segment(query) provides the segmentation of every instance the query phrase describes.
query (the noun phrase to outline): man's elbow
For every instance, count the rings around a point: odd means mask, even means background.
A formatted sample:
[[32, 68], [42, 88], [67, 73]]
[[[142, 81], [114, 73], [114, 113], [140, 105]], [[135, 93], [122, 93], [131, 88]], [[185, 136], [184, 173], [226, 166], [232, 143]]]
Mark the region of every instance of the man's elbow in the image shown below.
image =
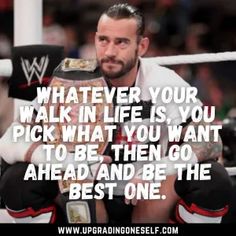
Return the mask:
[[220, 135], [219, 138], [217, 142], [214, 142], [212, 143], [210, 159], [213, 159], [218, 160], [222, 155], [223, 148], [223, 144]]

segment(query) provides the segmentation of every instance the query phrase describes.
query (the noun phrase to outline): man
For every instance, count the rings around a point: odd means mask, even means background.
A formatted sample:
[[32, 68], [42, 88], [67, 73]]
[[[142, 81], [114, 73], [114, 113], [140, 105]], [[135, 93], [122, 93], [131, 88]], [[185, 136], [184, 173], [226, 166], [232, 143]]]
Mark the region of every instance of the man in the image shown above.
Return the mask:
[[[145, 109], [151, 108], [151, 98], [148, 92], [148, 87], [159, 87], [164, 88], [165, 86], [180, 87], [187, 87], [188, 85], [178, 76], [174, 72], [156, 65], [150, 61], [145, 61], [139, 57], [144, 55], [148, 48], [149, 40], [143, 36], [144, 32], [144, 20], [142, 14], [135, 8], [126, 4], [119, 4], [109, 8], [99, 19], [95, 40], [95, 44], [97, 52], [97, 58], [104, 77], [112, 87], [129, 87], [136, 86], [141, 88], [141, 103]], [[118, 197], [113, 201], [106, 200], [108, 215], [115, 220], [123, 219], [127, 212], [132, 211], [132, 217], [131, 221], [138, 223], [144, 222], [148, 223], [167, 222], [171, 212], [180, 197], [185, 204], [182, 211], [178, 212], [178, 204], [176, 210], [180, 222], [198, 222], [194, 217], [193, 212], [198, 214], [199, 222], [219, 222], [227, 207], [228, 199], [225, 195], [230, 192], [230, 182], [227, 175], [221, 166], [213, 161], [211, 171], [212, 177], [211, 181], [180, 181], [176, 180], [176, 175], [169, 175], [166, 180], [162, 182], [160, 193], [165, 193], [167, 200], [158, 200], [130, 201], [135, 205], [134, 207], [124, 206], [125, 201], [121, 195], [122, 191], [118, 192]], [[205, 162], [209, 160], [216, 160], [221, 154], [222, 145], [220, 139], [219, 142], [189, 142], [193, 151], [193, 158], [190, 160], [194, 163], [195, 158], [200, 162]], [[193, 123], [189, 118], [187, 123], [181, 124], [177, 111], [177, 104], [171, 103], [167, 105], [167, 113], [172, 119], [173, 124], [183, 125], [186, 131], [187, 125], [203, 125], [203, 122], [197, 123]], [[116, 135], [116, 143], [124, 143], [124, 140], [119, 140], [120, 134]], [[192, 216], [185, 217], [188, 213], [188, 211], [192, 213]], [[122, 215], [122, 206], [123, 204], [124, 210]], [[208, 195], [209, 202], [205, 199]], [[201, 104], [199, 101], [195, 106]], [[219, 195], [214, 198], [214, 194]], [[162, 141], [164, 147], [164, 140], [159, 140]], [[187, 104], [181, 104], [183, 107]], [[193, 108], [194, 105], [189, 105]], [[144, 120], [148, 117], [143, 117]], [[122, 133], [122, 126], [120, 130]]]
[[[193, 164], [200, 162], [208, 162], [212, 165], [210, 170], [211, 180], [208, 181], [186, 180], [186, 173], [183, 174], [183, 180], [177, 180], [173, 165], [166, 156], [168, 144], [168, 135], [165, 133], [167, 126], [164, 121], [159, 124], [162, 128], [162, 133], [159, 142], [162, 147], [161, 153], [163, 158], [158, 163], [167, 163], [167, 178], [161, 182], [160, 194], [167, 197], [159, 200], [147, 200], [125, 199], [124, 194], [124, 187], [128, 181], [118, 181], [118, 185], [114, 192], [114, 198], [111, 200], [105, 197], [103, 203], [96, 204], [96, 222], [124, 223], [130, 222], [137, 223], [152, 223], [169, 222], [172, 212], [175, 212], [172, 221], [192, 223], [197, 222], [205, 222], [207, 223], [220, 222], [222, 217], [226, 213], [231, 189], [231, 184], [227, 174], [222, 166], [215, 162], [220, 155], [222, 146], [221, 142], [185, 142], [181, 141], [178, 145], [190, 144], [192, 149], [191, 157], [188, 163]], [[109, 86], [110, 87], [139, 87], [141, 91], [140, 98], [138, 105], [143, 107], [142, 118], [145, 125], [149, 126], [150, 110], [153, 105], [158, 106], [163, 105], [161, 101], [157, 101], [153, 104], [149, 92], [149, 88], [158, 88], [162, 89], [167, 86], [180, 88], [182, 87], [186, 88], [190, 86], [171, 70], [161, 67], [150, 61], [145, 60], [140, 58], [147, 52], [149, 42], [148, 38], [144, 37], [144, 20], [142, 14], [135, 8], [127, 4], [119, 4], [111, 7], [100, 17], [95, 38], [95, 43], [97, 54], [97, 58], [101, 71]], [[166, 104], [166, 115], [170, 120], [170, 124], [184, 126], [182, 135], [183, 137], [188, 125], [194, 125], [197, 132], [197, 125], [205, 125], [204, 122], [195, 123], [189, 118], [186, 122], [182, 123], [181, 118], [178, 112], [179, 104], [171, 103]], [[127, 137], [124, 136], [124, 125], [132, 125], [129, 118], [124, 123], [118, 124], [118, 128], [114, 137], [114, 144], [123, 144], [128, 143], [132, 145], [137, 142], [136, 137], [127, 143]], [[132, 162], [136, 170], [136, 176], [129, 182], [136, 183], [143, 182], [140, 176], [144, 162], [130, 160], [122, 163], [127, 163]], [[7, 153], [6, 149], [0, 153], [10, 164], [23, 160], [18, 153], [18, 159]], [[32, 156], [31, 161], [37, 165], [40, 161], [35, 159], [41, 157], [40, 146], [31, 152]], [[6, 189], [10, 178], [10, 173], [7, 179], [5, 176], [5, 183], [1, 187], [1, 193], [7, 202], [7, 196]], [[109, 144], [107, 149], [104, 154], [112, 157], [114, 164], [114, 155], [116, 155]], [[201, 102], [197, 100], [195, 104], [180, 103], [184, 107], [190, 106], [190, 109], [197, 105], [201, 106]], [[43, 199], [41, 194], [41, 201], [50, 198], [52, 203], [53, 197], [46, 195]], [[146, 140], [146, 144], [150, 144], [150, 140]], [[40, 208], [37, 208], [37, 212], [40, 213]], [[122, 156], [119, 160], [122, 162]], [[13, 209], [9, 205], [8, 208]]]

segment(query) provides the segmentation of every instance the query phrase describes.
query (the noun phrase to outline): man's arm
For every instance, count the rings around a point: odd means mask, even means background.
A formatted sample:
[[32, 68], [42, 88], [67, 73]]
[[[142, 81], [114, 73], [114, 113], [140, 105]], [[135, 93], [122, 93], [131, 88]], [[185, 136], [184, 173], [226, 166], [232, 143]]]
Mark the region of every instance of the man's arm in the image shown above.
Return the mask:
[[[213, 131], [211, 131], [210, 130], [209, 141], [205, 141], [203, 140], [194, 142], [190, 140], [186, 142], [184, 142], [184, 144], [188, 144], [191, 146], [192, 150], [196, 156], [198, 160], [198, 162], [200, 162], [208, 160], [213, 159], [217, 160], [221, 155], [223, 147], [222, 141], [219, 134], [218, 135], [218, 140], [216, 143], [214, 140]], [[203, 126], [210, 125], [210, 124], [203, 121], [201, 121], [197, 123], [192, 121], [188, 125], [184, 127], [182, 134], [182, 138], [184, 138], [185, 133], [186, 135], [186, 130], [187, 130], [189, 126], [193, 126], [195, 130], [196, 136], [198, 136], [198, 126], [201, 125]]]
[[40, 164], [61, 164], [62, 170], [65, 170], [69, 164], [73, 164], [76, 169], [79, 164], [88, 164], [90, 170], [88, 178], [93, 179], [95, 178], [99, 168], [102, 163], [107, 164], [111, 162], [111, 158], [108, 156], [98, 155], [98, 161], [89, 161], [85, 160], [83, 161], [79, 161], [75, 160], [74, 155], [76, 154], [69, 152], [67, 153], [67, 157], [62, 161], [57, 160], [55, 156], [55, 150], [51, 150], [51, 156], [50, 160], [47, 160], [46, 150], [42, 146], [47, 145], [40, 141], [38, 142], [26, 142], [21, 136], [16, 143], [12, 141], [12, 137], [13, 129], [15, 125], [19, 126], [20, 125], [24, 125], [17, 122], [13, 122], [2, 137], [0, 139], [0, 156], [9, 164], [13, 164], [17, 162], [28, 162], [33, 164], [37, 166]]
[[[4, 134], [0, 139], [0, 156], [9, 164], [13, 164], [17, 162], [23, 162], [27, 161], [31, 162], [27, 156], [30, 152], [32, 152], [30, 156], [34, 153], [35, 153], [37, 157], [36, 160], [44, 161], [46, 162], [45, 152], [42, 147], [43, 143], [40, 144], [38, 141], [37, 143], [31, 142], [25, 142], [24, 138], [20, 137], [17, 141], [18, 142], [13, 142], [13, 132], [14, 126], [21, 126], [22, 124], [17, 121], [14, 121], [8, 128]], [[32, 163], [37, 164], [39, 163], [34, 163], [34, 161], [32, 161]], [[34, 147], [33, 149], [31, 148]], [[34, 151], [37, 150], [36, 152]]]

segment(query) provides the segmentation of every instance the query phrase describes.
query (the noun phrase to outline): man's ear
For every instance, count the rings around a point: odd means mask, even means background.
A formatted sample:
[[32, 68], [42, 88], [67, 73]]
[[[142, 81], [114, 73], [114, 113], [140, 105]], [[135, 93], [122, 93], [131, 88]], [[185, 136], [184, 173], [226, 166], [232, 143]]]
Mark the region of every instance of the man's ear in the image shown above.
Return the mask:
[[145, 37], [141, 38], [141, 39], [138, 46], [138, 55], [141, 56], [142, 56], [146, 53], [149, 46], [149, 39], [146, 37]]

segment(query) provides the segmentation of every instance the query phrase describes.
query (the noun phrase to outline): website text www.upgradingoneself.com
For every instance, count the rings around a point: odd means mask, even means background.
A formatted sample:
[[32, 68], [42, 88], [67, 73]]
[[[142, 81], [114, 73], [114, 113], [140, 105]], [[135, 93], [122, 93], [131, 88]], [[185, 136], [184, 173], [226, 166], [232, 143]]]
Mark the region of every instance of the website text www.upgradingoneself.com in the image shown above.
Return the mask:
[[109, 235], [118, 234], [135, 234], [133, 235], [140, 234], [149, 234], [156, 235], [160, 234], [169, 235], [178, 235], [179, 231], [177, 226], [62, 226], [58, 226], [58, 234], [61, 235], [79, 235], [86, 234], [90, 235], [103, 234], [111, 234]]

